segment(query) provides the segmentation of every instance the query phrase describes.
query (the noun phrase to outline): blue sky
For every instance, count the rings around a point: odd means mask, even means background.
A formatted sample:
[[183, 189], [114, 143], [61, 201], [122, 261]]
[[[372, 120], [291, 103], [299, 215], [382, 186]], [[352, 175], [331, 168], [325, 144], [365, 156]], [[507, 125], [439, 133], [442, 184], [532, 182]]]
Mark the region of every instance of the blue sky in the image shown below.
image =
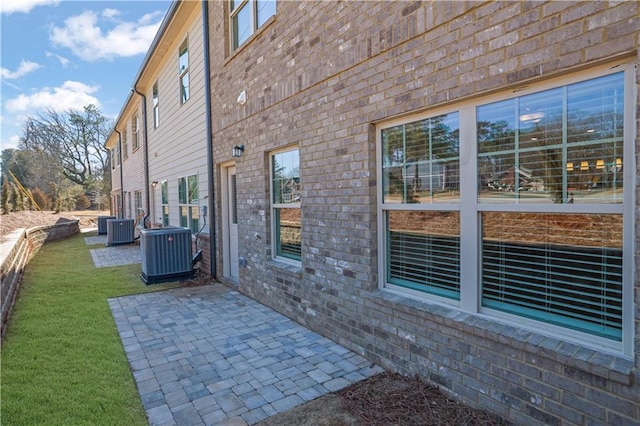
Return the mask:
[[148, 0], [143, 1], [1, 0], [0, 5], [0, 70], [1, 74], [0, 95], [1, 101], [0, 120], [2, 149], [17, 147], [25, 118], [50, 109], [64, 111], [70, 108], [79, 109], [88, 104], [94, 104], [108, 117], [115, 119], [127, 97], [136, 74], [164, 16], [170, 5], [170, 1]]

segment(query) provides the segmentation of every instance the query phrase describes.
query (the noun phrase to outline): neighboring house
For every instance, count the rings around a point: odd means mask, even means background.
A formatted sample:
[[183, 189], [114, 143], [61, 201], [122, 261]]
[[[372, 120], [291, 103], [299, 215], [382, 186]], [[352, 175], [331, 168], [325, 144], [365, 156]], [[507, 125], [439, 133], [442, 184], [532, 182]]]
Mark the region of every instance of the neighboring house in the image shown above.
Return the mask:
[[[640, 420], [640, 249], [638, 183], [638, 66], [640, 47], [640, 2], [271, 2], [247, 0], [239, 2], [205, 2], [205, 28], [209, 33], [210, 98], [211, 156], [202, 144], [184, 145], [192, 137], [205, 139], [205, 124], [185, 137], [176, 136], [194, 129], [191, 121], [175, 120], [171, 145], [157, 145], [149, 135], [151, 180], [161, 182], [168, 169], [151, 163], [157, 152], [181, 177], [208, 167], [215, 177], [210, 190], [202, 185], [199, 197], [214, 203], [215, 248], [211, 270], [217, 279], [389, 369], [419, 375], [465, 403], [495, 412], [519, 424], [637, 424]], [[515, 183], [527, 178], [533, 190], [496, 191], [487, 186], [492, 175], [511, 170], [499, 179]], [[177, 57], [182, 38], [178, 34], [164, 55]], [[175, 201], [169, 185], [169, 225]], [[191, 161], [209, 157], [209, 166]], [[189, 112], [196, 120], [204, 110]]]
[[112, 188], [111, 192], [112, 204], [112, 214], [119, 218], [127, 218], [134, 219], [136, 224], [141, 224], [145, 214], [146, 194], [144, 180], [145, 175], [143, 150], [144, 138], [141, 125], [142, 107], [139, 97], [131, 92], [126, 102], [114, 125], [114, 129], [107, 139], [106, 146], [112, 153]]
[[[204, 264], [209, 265], [209, 230], [206, 218], [208, 185], [207, 158], [207, 142], [204, 80], [202, 14], [201, 3], [192, 1], [173, 2], [163, 23], [134, 80], [132, 93], [128, 101], [140, 105], [139, 130], [141, 135], [146, 135], [145, 154], [139, 170], [143, 170], [146, 162], [147, 174], [146, 182], [139, 182], [149, 200], [143, 209], [149, 216], [147, 225], [156, 227], [181, 226], [190, 228], [194, 236], [200, 236], [195, 248], [205, 251]], [[125, 123], [129, 123], [125, 109], [119, 117]], [[129, 179], [124, 175], [125, 189]]]

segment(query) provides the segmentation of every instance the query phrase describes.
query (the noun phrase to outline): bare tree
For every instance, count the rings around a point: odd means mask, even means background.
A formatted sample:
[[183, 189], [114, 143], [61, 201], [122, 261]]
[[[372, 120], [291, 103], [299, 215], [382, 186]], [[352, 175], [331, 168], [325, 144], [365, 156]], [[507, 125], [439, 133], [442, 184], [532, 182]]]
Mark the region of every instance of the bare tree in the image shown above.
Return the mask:
[[52, 161], [59, 164], [65, 177], [75, 183], [84, 186], [92, 180], [101, 179], [107, 166], [108, 160], [108, 151], [104, 146], [104, 138], [107, 134], [110, 124], [107, 120], [94, 105], [85, 106], [83, 111], [69, 110], [61, 114], [50, 109], [36, 117], [29, 117], [24, 126], [24, 131], [20, 141], [20, 148], [44, 154]]

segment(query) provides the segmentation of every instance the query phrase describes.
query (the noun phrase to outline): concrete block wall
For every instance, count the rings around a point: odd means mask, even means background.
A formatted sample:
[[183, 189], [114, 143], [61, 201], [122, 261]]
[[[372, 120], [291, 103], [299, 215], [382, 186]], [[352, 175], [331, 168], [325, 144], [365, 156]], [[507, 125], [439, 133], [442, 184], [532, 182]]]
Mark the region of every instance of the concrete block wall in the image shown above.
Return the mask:
[[[509, 89], [622, 58], [638, 61], [640, 44], [640, 3], [634, 2], [278, 2], [277, 13], [236, 52], [229, 52], [227, 11], [223, 3], [209, 2], [212, 67], [213, 138], [217, 165], [224, 166], [230, 163], [232, 145], [245, 144], [245, 154], [237, 160], [239, 253], [249, 261], [241, 270], [238, 290], [346, 346], [386, 368], [408, 374], [417, 373], [455, 397], [471, 405], [489, 409], [520, 424], [637, 424], [640, 420], [640, 283], [636, 272], [634, 286], [635, 341], [633, 358], [613, 355], [428, 302], [393, 294], [378, 288], [377, 200], [375, 123], [481, 95]], [[269, 153], [276, 149], [296, 145], [301, 153], [302, 262], [300, 268], [272, 260], [269, 181]], [[640, 213], [636, 213], [636, 271], [640, 265]], [[235, 102], [241, 91], [247, 91], [246, 105]], [[223, 258], [218, 241], [217, 262]], [[636, 157], [640, 151], [640, 139], [636, 139]]]

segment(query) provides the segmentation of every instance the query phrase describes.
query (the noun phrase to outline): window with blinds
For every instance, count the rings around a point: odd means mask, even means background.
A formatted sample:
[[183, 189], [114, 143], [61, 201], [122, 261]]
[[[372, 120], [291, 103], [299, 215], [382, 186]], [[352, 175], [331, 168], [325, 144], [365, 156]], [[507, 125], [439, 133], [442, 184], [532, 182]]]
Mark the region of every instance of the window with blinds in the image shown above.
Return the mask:
[[382, 130], [382, 186], [385, 220], [386, 272], [387, 284], [424, 292], [459, 300], [460, 258], [459, 215], [457, 211], [460, 193], [459, 176], [459, 113], [453, 112], [446, 114], [394, 126]]
[[299, 151], [297, 148], [271, 154], [271, 180], [272, 198], [274, 257], [288, 260], [301, 261], [301, 215], [300, 202], [301, 192]]
[[622, 215], [510, 213], [482, 213], [482, 305], [499, 310], [613, 339], [620, 340], [622, 327]]
[[569, 329], [609, 347], [632, 352], [633, 341], [630, 304], [623, 302], [633, 295], [633, 189], [627, 185], [633, 181], [634, 144], [632, 136], [634, 100], [630, 89], [635, 77], [633, 64], [620, 63], [613, 66], [604, 66], [572, 76], [565, 76], [520, 89], [465, 102], [416, 119], [398, 120], [378, 127], [379, 230], [381, 286], [458, 306], [465, 311], [478, 312], [530, 326], [567, 336]]

